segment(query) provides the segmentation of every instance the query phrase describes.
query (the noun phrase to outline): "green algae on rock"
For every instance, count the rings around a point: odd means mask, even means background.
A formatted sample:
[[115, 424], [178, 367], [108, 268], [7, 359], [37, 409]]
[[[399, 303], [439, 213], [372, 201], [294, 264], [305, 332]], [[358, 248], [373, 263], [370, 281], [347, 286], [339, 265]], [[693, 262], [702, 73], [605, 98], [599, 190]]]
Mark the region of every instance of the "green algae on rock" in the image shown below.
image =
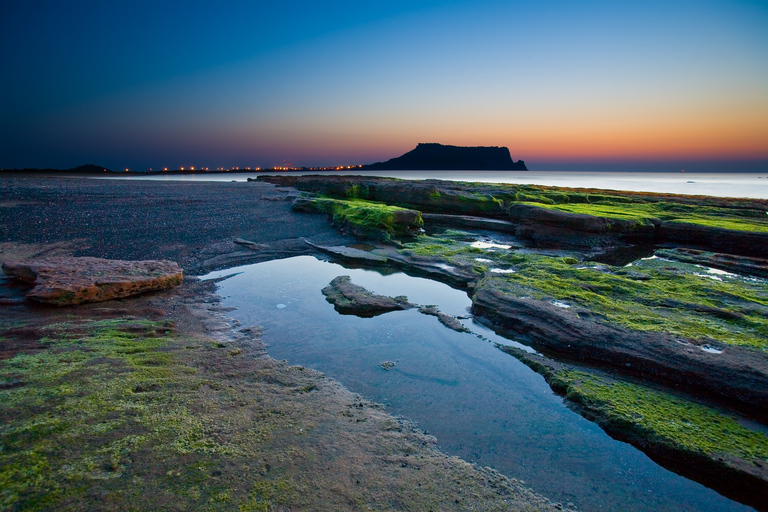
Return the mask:
[[314, 213], [325, 213], [331, 215], [334, 223], [344, 230], [348, 230], [353, 234], [361, 238], [387, 241], [400, 238], [410, 238], [417, 234], [423, 225], [420, 212], [399, 207], [357, 199], [344, 200], [328, 198], [298, 198], [293, 204], [293, 210]]
[[764, 430], [752, 428], [741, 419], [732, 414], [695, 402], [683, 397], [605, 375], [579, 370], [512, 347], [497, 346], [503, 351], [513, 355], [545, 378], [555, 392], [565, 397], [574, 409], [600, 425], [613, 436], [632, 443], [682, 474], [703, 482], [731, 497], [761, 508], [764, 496], [768, 489], [768, 436]]
[[414, 181], [356, 176], [260, 176], [259, 180], [281, 185], [294, 186], [301, 190], [338, 198], [360, 197], [370, 200], [431, 213], [486, 217], [497, 219], [512, 219], [518, 224], [516, 236], [542, 244], [579, 248], [608, 247], [630, 243], [650, 244], [664, 242], [696, 246], [702, 249], [761, 257], [768, 252], [768, 200], [716, 198], [667, 194], [572, 189], [531, 185], [495, 184], [432, 180]]

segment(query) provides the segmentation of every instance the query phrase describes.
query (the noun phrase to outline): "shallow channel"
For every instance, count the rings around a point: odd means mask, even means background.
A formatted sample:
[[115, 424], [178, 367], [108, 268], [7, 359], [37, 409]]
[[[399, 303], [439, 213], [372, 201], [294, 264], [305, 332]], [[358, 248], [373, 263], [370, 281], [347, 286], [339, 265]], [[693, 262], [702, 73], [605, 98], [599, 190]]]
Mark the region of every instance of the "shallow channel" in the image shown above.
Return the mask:
[[[597, 426], [568, 409], [537, 373], [495, 347], [494, 343], [514, 344], [468, 318], [462, 322], [474, 333], [459, 333], [442, 326], [435, 317], [422, 315], [416, 310], [398, 311], [367, 319], [338, 314], [320, 291], [339, 275], [350, 275], [352, 282], [380, 295], [406, 295], [411, 303], [438, 305], [442, 312], [466, 317], [471, 302], [466, 293], [437, 282], [396, 272], [386, 275], [376, 271], [348, 268], [306, 255], [229, 269], [209, 274], [202, 279], [232, 276], [218, 283], [224, 306], [238, 308], [228, 314], [245, 326], [262, 325], [269, 356], [314, 368], [370, 399], [385, 404], [389, 413], [409, 418], [437, 438], [440, 450], [525, 481], [531, 488], [556, 501], [571, 502], [584, 511], [753, 511], [703, 486], [664, 469], [631, 445], [612, 439]], [[396, 365], [387, 371], [379, 364], [388, 360]]]

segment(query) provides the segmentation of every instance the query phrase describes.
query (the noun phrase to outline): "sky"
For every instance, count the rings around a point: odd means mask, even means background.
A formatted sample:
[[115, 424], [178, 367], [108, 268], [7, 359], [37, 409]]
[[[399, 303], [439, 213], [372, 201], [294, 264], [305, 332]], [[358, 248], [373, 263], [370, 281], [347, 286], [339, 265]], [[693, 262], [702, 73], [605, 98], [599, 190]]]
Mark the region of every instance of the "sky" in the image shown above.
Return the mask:
[[768, 1], [480, 1], [234, 1], [88, 1], [6, 0], [0, 3], [0, 168], [68, 168], [89, 162], [116, 170], [241, 167], [352, 165], [388, 160], [414, 148], [420, 141], [466, 146], [507, 146], [514, 160], [523, 159], [533, 170], [677, 170], [768, 171]]

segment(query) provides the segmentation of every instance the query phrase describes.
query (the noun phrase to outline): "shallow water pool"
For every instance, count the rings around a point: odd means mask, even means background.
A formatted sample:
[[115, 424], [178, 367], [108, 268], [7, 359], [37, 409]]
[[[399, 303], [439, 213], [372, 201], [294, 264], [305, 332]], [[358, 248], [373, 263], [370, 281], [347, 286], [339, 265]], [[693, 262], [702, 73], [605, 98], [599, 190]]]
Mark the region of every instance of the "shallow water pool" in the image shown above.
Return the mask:
[[[392, 296], [406, 295], [411, 303], [439, 306], [444, 313], [466, 317], [470, 303], [466, 293], [427, 279], [412, 277], [398, 272], [384, 275], [376, 271], [346, 268], [307, 255], [234, 268], [209, 274], [204, 279], [233, 275], [218, 284], [224, 306], [238, 308], [228, 314], [246, 326], [262, 325], [269, 356], [317, 369], [368, 398], [386, 405], [389, 413], [406, 417], [437, 438], [440, 450], [525, 481], [530, 487], [556, 501], [571, 502], [582, 510], [631, 511], [721, 511], [752, 510], [659, 466], [631, 445], [611, 439], [598, 426], [568, 409], [537, 373], [495, 347], [494, 343], [514, 344], [469, 319], [462, 321], [473, 333], [458, 333], [443, 326], [437, 319], [414, 310], [392, 312], [372, 318], [339, 315], [320, 292], [337, 275], [350, 275], [353, 282], [375, 293]], [[382, 362], [394, 362], [394, 366], [385, 371]]]

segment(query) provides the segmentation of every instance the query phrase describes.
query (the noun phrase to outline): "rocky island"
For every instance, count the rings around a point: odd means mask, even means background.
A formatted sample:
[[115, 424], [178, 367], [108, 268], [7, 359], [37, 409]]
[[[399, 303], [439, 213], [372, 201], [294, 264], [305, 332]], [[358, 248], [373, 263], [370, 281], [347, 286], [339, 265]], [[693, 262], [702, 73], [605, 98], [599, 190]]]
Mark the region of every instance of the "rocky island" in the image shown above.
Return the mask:
[[362, 170], [511, 170], [528, 171], [523, 160], [513, 161], [507, 147], [465, 147], [439, 144], [435, 143], [419, 143], [416, 148], [399, 157], [393, 158], [387, 161], [362, 166]]

